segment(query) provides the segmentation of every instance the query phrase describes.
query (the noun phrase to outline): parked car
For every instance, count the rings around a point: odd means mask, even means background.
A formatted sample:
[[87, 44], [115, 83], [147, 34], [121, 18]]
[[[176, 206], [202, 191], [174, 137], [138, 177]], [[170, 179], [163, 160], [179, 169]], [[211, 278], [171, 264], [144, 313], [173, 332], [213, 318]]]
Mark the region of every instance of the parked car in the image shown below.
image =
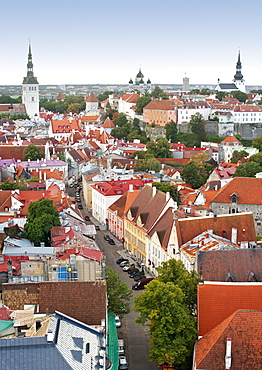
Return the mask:
[[123, 271], [129, 271], [129, 269], [134, 267], [134, 264], [127, 264], [123, 267]]
[[127, 264], [129, 264], [129, 260], [124, 260], [126, 261], [122, 261], [120, 264], [120, 267], [123, 267]]
[[144, 289], [145, 285], [146, 285], [155, 278], [144, 278], [146, 279], [141, 279], [136, 283], [133, 285], [132, 284], [132, 289], [135, 290], [139, 290]]
[[83, 206], [80, 204], [78, 204], [78, 209], [83, 209]]
[[141, 274], [141, 271], [139, 269], [135, 269], [129, 273], [129, 277], [133, 278], [135, 276], [138, 274]]
[[109, 241], [111, 239], [109, 235], [104, 235], [104, 239], [107, 241]]
[[110, 238], [108, 241], [109, 244], [111, 245], [115, 245], [115, 244], [114, 240]]
[[124, 261], [128, 261], [128, 259], [122, 257], [120, 258], [115, 262], [118, 264], [119, 264]]
[[119, 316], [115, 316], [116, 327], [118, 328], [121, 327], [121, 321]]
[[81, 199], [76, 198], [78, 199], [75, 200], [79, 203], [81, 203]]
[[85, 221], [90, 221], [90, 217], [89, 216], [85, 216]]
[[130, 267], [127, 271], [129, 275], [135, 274], [135, 273], [139, 272], [139, 269], [135, 267]]
[[119, 356], [119, 370], [127, 370], [128, 368], [126, 357], [124, 355], [120, 355], [122, 356]]
[[138, 274], [134, 276], [134, 280], [137, 281], [142, 280], [140, 279], [145, 279], [146, 277], [143, 272], [142, 274]]
[[95, 225], [95, 229], [98, 230], [100, 230], [100, 227], [97, 225]]
[[124, 340], [122, 339], [118, 339], [118, 351], [119, 355], [123, 355], [124, 353]]

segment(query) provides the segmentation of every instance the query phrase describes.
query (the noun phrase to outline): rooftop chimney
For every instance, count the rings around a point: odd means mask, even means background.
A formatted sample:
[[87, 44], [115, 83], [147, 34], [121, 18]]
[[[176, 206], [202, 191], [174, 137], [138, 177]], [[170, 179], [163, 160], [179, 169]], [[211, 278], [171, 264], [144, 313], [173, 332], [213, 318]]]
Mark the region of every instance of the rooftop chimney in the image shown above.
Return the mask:
[[231, 338], [227, 338], [226, 341], [226, 348], [225, 365], [225, 369], [228, 370], [231, 368], [231, 352], [232, 340]]
[[154, 185], [152, 188], [152, 197], [154, 197], [155, 196], [157, 192], [157, 189]]

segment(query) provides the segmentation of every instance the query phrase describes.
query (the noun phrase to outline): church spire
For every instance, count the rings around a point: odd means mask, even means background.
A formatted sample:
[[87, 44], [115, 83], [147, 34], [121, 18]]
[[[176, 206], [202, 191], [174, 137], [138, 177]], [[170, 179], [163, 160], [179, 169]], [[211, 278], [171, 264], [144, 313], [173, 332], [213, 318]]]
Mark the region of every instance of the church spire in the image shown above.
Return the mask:
[[242, 67], [241, 61], [240, 58], [240, 51], [239, 49], [238, 60], [236, 64], [236, 74], [234, 76], [234, 81], [241, 81], [243, 80], [243, 76], [241, 71]]
[[37, 78], [35, 76], [34, 78], [33, 68], [32, 55], [31, 48], [31, 44], [29, 39], [29, 50], [28, 54], [27, 71], [27, 75], [23, 80], [23, 84], [38, 84]]

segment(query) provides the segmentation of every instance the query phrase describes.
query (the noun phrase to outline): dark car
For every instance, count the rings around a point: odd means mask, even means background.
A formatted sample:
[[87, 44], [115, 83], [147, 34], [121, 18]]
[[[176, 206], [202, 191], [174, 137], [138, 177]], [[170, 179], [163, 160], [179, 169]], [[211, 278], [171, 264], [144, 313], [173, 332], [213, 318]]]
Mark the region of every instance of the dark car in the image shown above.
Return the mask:
[[100, 228], [97, 224], [95, 227], [96, 230], [100, 230]]
[[136, 283], [133, 285], [132, 284], [132, 289], [135, 290], [139, 290], [144, 289], [145, 285], [146, 285], [155, 278], [144, 278], [146, 279], [141, 279]]
[[80, 204], [78, 204], [78, 209], [83, 209], [83, 206]]
[[85, 216], [85, 221], [90, 221], [90, 217], [89, 216]]
[[107, 241], [109, 241], [111, 239], [109, 235], [104, 235], [104, 239]]
[[129, 274], [129, 277], [132, 278], [133, 278], [137, 275], [138, 275], [142, 274], [140, 270], [136, 269], [138, 270], [131, 271]]
[[124, 261], [130, 261], [127, 259], [122, 257], [120, 258], [115, 262], [118, 264], [119, 264]]
[[77, 198], [76, 201], [79, 203], [81, 203], [81, 199]]
[[111, 245], [115, 245], [115, 244], [114, 240], [110, 238], [108, 241], [109, 244]]
[[139, 275], [135, 275], [134, 278], [135, 281], [138, 281], [142, 279], [145, 279], [147, 277], [143, 274], [137, 274]]
[[130, 275], [131, 274], [136, 274], [134, 273], [139, 272], [139, 269], [135, 267], [130, 267], [128, 270], [128, 274]]

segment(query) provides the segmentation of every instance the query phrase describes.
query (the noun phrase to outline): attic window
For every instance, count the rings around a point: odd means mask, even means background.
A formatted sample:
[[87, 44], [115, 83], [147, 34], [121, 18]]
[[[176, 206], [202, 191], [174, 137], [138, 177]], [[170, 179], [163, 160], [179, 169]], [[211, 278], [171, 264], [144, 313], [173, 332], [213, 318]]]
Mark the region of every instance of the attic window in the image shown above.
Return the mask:
[[237, 202], [237, 198], [236, 194], [233, 194], [231, 197], [231, 199], [232, 203], [236, 203]]
[[7, 208], [6, 206], [4, 209], [5, 212], [8, 212], [9, 210], [8, 206]]

